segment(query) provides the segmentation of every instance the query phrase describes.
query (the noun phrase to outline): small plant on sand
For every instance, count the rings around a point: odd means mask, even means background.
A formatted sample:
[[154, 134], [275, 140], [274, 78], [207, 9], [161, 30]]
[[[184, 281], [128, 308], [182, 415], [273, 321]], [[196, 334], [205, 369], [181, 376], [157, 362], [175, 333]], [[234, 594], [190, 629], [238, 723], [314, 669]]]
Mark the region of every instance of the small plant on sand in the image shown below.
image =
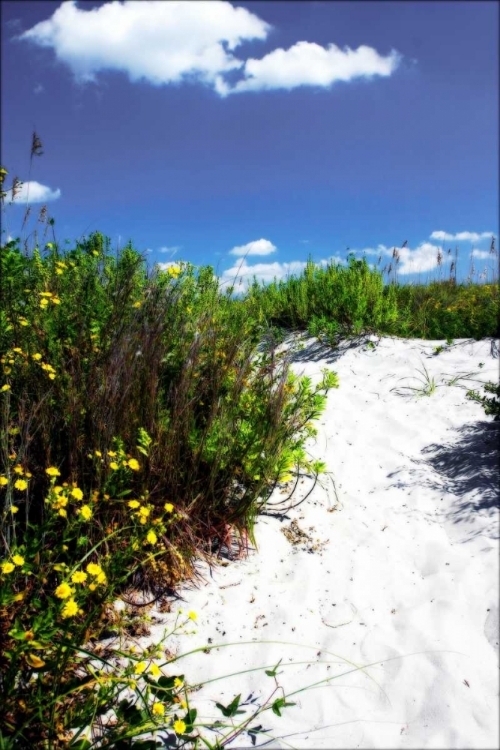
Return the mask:
[[500, 421], [500, 384], [496, 384], [492, 382], [484, 383], [484, 390], [493, 396], [481, 395], [476, 390], [469, 390], [466, 395], [469, 399], [480, 403], [483, 407], [486, 414], [494, 416], [495, 421]]

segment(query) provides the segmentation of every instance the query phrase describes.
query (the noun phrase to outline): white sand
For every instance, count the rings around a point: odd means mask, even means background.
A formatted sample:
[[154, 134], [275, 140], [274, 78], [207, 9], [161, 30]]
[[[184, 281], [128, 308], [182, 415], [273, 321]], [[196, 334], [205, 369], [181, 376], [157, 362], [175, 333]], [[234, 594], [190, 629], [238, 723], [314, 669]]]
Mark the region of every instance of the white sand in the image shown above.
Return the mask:
[[[478, 403], [465, 399], [466, 387], [440, 385], [431, 396], [403, 395], [392, 389], [407, 385], [417, 386], [422, 362], [439, 385], [457, 374], [473, 373], [480, 382], [497, 381], [499, 359], [492, 355], [491, 341], [458, 341], [437, 356], [432, 356], [434, 347], [445, 342], [376, 338], [376, 349], [361, 345], [334, 354], [310, 338], [292, 366], [295, 372], [307, 374], [317, 382], [325, 365], [339, 374], [340, 388], [329, 393], [327, 409], [318, 422], [318, 436], [310, 448], [313, 455], [326, 461], [330, 473], [302, 505], [282, 519], [262, 515], [255, 526], [258, 550], [245, 559], [206, 571], [206, 584], [197, 589], [187, 585], [180, 590], [185, 602], [174, 601], [171, 614], [163, 614], [144, 644], [157, 641], [179, 607], [198, 612], [197, 634], [171, 638], [166, 645], [184, 652], [208, 643], [256, 642], [189, 656], [174, 666], [192, 683], [259, 666], [259, 671], [211, 683], [191, 696], [202, 716], [221, 717], [213, 701], [226, 704], [239, 692], [244, 700], [252, 691], [264, 701], [271, 695], [275, 682], [263, 672], [282, 659], [278, 680], [288, 693], [329, 677], [332, 682], [294, 696], [297, 705], [284, 710], [281, 720], [269, 710], [257, 720], [277, 739], [267, 747], [328, 748], [499, 748], [498, 468], [497, 425]], [[283, 533], [293, 520], [312, 540], [293, 546]], [[301, 483], [292, 502], [302, 499], [312, 484], [308, 478]], [[233, 747], [252, 747], [248, 734], [235, 739]], [[284, 641], [305, 646], [280, 645], [262, 641]], [[257, 738], [257, 747], [269, 739], [268, 735]], [[285, 497], [277, 490], [271, 501]], [[462, 385], [478, 388], [478, 384], [462, 381]], [[361, 672], [355, 667], [374, 664]]]

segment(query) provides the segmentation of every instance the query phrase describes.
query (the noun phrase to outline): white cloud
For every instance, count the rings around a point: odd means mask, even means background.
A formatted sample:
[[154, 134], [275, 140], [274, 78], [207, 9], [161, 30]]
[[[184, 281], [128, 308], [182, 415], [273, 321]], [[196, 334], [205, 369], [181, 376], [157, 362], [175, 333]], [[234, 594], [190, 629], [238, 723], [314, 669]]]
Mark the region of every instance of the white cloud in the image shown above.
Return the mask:
[[245, 62], [244, 72], [245, 78], [237, 83], [231, 88], [224, 81], [221, 76], [217, 76], [216, 89], [222, 95], [250, 91], [257, 91], [269, 89], [291, 89], [301, 86], [317, 86], [326, 88], [339, 81], [347, 82], [357, 77], [390, 76], [399, 64], [401, 57], [394, 49], [387, 57], [380, 56], [375, 49], [363, 45], [354, 50], [346, 46], [343, 50], [334, 44], [329, 44], [327, 48], [305, 41], [299, 41], [287, 50], [280, 48], [274, 50], [260, 59], [250, 59]]
[[473, 243], [486, 238], [491, 238], [493, 233], [487, 232], [478, 233], [465, 231], [453, 234], [441, 230], [432, 232], [429, 238], [444, 241], [469, 241]]
[[[43, 203], [56, 200], [61, 196], [61, 189], [52, 190], [48, 187], [41, 184], [36, 181], [30, 181], [22, 184], [13, 201], [14, 204], [25, 203], [29, 198], [29, 203]], [[5, 200], [8, 202], [12, 201], [12, 189], [6, 191], [7, 195]]]
[[34, 93], [38, 95], [44, 91], [44, 89], [43, 85], [39, 84], [38, 83], [34, 89]]
[[[438, 266], [437, 258], [441, 247], [427, 242], [419, 244], [413, 251], [409, 246], [401, 247], [392, 246], [388, 247], [383, 244], [379, 244], [376, 249], [366, 248], [361, 251], [356, 251], [356, 254], [361, 253], [368, 255], [381, 256], [386, 259], [391, 260], [393, 269], [397, 269], [398, 274], [405, 275], [432, 270]], [[392, 259], [395, 249], [399, 254], [399, 264]]]
[[488, 251], [485, 251], [477, 249], [473, 249], [471, 255], [476, 258], [481, 259], [487, 259], [492, 257], [492, 253], [491, 255]]
[[270, 283], [276, 278], [278, 280], [286, 277], [290, 275], [300, 275], [306, 266], [306, 262], [296, 261], [281, 263], [277, 262], [271, 263], [259, 263], [252, 265], [248, 265], [244, 259], [232, 267], [224, 271], [220, 279], [221, 286], [234, 286], [236, 290], [245, 289], [251, 284], [255, 275], [259, 282]]
[[[354, 50], [347, 47], [342, 49], [332, 43], [325, 47], [312, 42], [299, 41], [287, 49], [275, 49], [260, 59], [243, 60], [233, 54], [242, 43], [253, 40], [266, 40], [272, 27], [246, 8], [236, 7], [224, 0], [188, 0], [170, 0], [166, 2], [128, 0], [108, 2], [92, 9], [78, 8], [75, 0], [62, 3], [49, 19], [39, 23], [17, 37], [54, 50], [57, 59], [69, 67], [79, 83], [94, 82], [99, 71], [124, 71], [132, 82], [143, 80], [157, 86], [190, 82], [211, 86], [222, 97], [235, 93], [275, 89], [291, 89], [301, 86], [329, 87], [337, 81], [349, 81], [359, 77], [390, 76], [398, 66], [401, 56], [394, 50], [384, 57], [371, 47], [363, 45]], [[242, 79], [231, 84], [227, 82], [226, 74], [240, 71]]]
[[265, 39], [271, 27], [245, 8], [236, 8], [223, 0], [213, 0], [207, 3], [200, 0], [159, 2], [149, 0], [117, 2], [109, 2], [90, 10], [78, 8], [75, 0], [62, 3], [50, 18], [37, 24], [19, 37], [53, 49], [58, 59], [69, 66], [79, 82], [95, 81], [95, 75], [102, 70], [124, 70], [133, 82], [143, 79], [154, 85], [177, 83], [189, 78], [208, 84], [213, 84], [217, 76], [239, 68], [244, 64], [230, 53], [243, 42], [254, 39]]
[[266, 239], [261, 239], [253, 241], [241, 246], [235, 246], [230, 252], [230, 254], [238, 256], [246, 256], [257, 255], [261, 256], [268, 255], [276, 251], [276, 246]]

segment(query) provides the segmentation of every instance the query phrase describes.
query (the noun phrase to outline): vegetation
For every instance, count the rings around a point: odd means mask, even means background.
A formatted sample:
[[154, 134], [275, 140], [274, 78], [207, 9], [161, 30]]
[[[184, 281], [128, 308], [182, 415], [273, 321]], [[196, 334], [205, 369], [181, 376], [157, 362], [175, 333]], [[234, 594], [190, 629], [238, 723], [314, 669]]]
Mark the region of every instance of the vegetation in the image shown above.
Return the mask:
[[[498, 285], [446, 282], [413, 287], [384, 283], [383, 274], [351, 256], [346, 267], [332, 264], [318, 269], [310, 260], [302, 276], [264, 286], [254, 283], [242, 298], [221, 290], [211, 267], [195, 268], [185, 262], [151, 270], [130, 243], [115, 255], [106, 237], [96, 232], [63, 251], [55, 238], [54, 221], [43, 207], [37, 221], [52, 231], [51, 241], [39, 243], [36, 229], [32, 249], [17, 239], [0, 246], [0, 531], [2, 543], [0, 574], [0, 748], [155, 748], [154, 730], [167, 728], [176, 747], [221, 747], [244, 730], [254, 743], [262, 725], [250, 723], [265, 709], [280, 713], [289, 703], [277, 684], [267, 704], [241, 719], [240, 695], [228, 707], [217, 703], [224, 720], [211, 725], [221, 735], [213, 746], [202, 732], [204, 725], [190, 705], [185, 675], [172, 672], [176, 659], [162, 643], [140, 653], [129, 641], [145, 619], [117, 613], [113, 603], [137, 590], [160, 604], [184, 579], [196, 577], [195, 560], [222, 551], [242, 553], [253, 538], [253, 524], [276, 486], [305, 471], [317, 477], [326, 467], [309, 459], [306, 446], [330, 389], [339, 386], [335, 372], [325, 371], [319, 385], [291, 373], [289, 356], [279, 348], [281, 328], [306, 330], [334, 347], [343, 338], [370, 332], [437, 338], [498, 336]], [[102, 642], [110, 632], [124, 637], [120, 646], [110, 650]], [[175, 629], [185, 632], [197, 615], [190, 613], [177, 619]], [[41, 153], [41, 143], [34, 133], [31, 158]], [[14, 179], [13, 196], [21, 185]]]

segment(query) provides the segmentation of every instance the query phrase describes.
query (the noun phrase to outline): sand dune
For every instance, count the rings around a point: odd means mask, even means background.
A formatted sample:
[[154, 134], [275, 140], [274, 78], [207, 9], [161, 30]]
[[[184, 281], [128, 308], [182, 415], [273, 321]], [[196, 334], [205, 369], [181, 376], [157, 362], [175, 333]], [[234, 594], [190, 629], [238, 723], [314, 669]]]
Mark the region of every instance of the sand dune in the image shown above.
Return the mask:
[[[207, 581], [198, 588], [183, 586], [181, 608], [198, 612], [197, 634], [170, 639], [168, 647], [184, 652], [211, 642], [239, 644], [188, 657], [177, 664], [191, 683], [261, 666], [261, 670], [212, 683], [192, 695], [193, 703], [204, 716], [220, 717], [212, 701], [230, 702], [234, 695], [270, 697], [275, 681], [263, 672], [281, 660], [278, 680], [288, 693], [329, 678], [330, 682], [291, 697], [298, 705], [284, 709], [282, 719], [267, 711], [258, 721], [276, 738], [268, 747], [327, 748], [499, 748], [499, 651], [498, 600], [499, 564], [498, 425], [479, 405], [465, 398], [466, 390], [498, 377], [499, 361], [491, 341], [458, 341], [434, 357], [434, 347], [445, 343], [373, 337], [374, 349], [364, 343], [334, 352], [302, 337], [304, 348], [294, 356], [293, 370], [319, 381], [323, 366], [337, 371], [341, 387], [329, 393], [327, 409], [317, 424], [318, 436], [310, 445], [311, 454], [326, 461], [329, 473], [300, 506], [285, 513], [285, 517], [261, 516], [256, 525], [257, 549], [248, 558], [212, 568], [200, 567]], [[180, 602], [175, 602], [170, 614], [155, 613], [159, 620], [144, 644], [159, 639], [166, 625], [171, 625]], [[422, 387], [422, 363], [437, 386], [432, 395], [420, 396], [402, 386]], [[311, 479], [301, 480], [292, 502], [297, 503], [311, 489]], [[472, 374], [476, 381], [460, 380], [454, 385], [444, 384], [455, 376]], [[248, 735], [241, 735], [231, 746], [252, 747]], [[271, 501], [286, 498], [278, 488]], [[257, 747], [269, 739], [268, 735], [257, 738]]]

